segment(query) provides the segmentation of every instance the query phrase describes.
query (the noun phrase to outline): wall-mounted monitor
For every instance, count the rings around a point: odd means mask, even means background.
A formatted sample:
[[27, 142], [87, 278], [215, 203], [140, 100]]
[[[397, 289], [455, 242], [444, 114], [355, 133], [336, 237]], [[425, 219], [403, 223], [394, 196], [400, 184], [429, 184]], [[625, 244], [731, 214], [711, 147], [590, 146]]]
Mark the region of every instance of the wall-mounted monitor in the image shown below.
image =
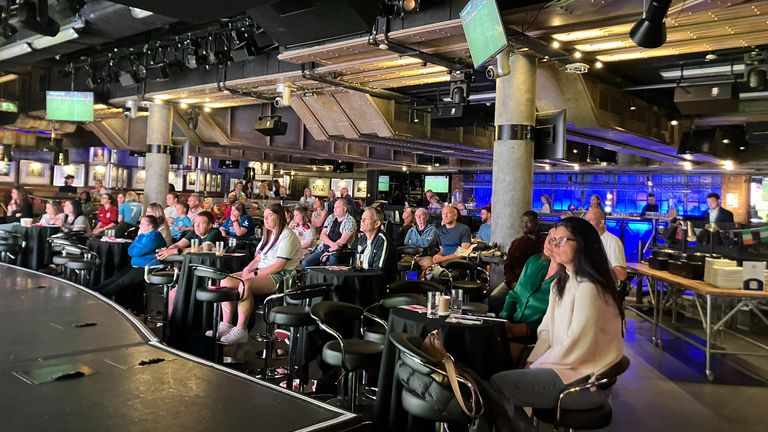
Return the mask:
[[379, 192], [387, 192], [389, 191], [389, 187], [390, 177], [387, 175], [379, 175], [378, 178], [378, 183], [377, 188]]
[[556, 111], [541, 112], [536, 114], [536, 125], [533, 133], [534, 149], [534, 160], [567, 160], [568, 156], [566, 153], [566, 110], [554, 110]]
[[426, 175], [424, 182], [424, 190], [431, 190], [436, 193], [450, 193], [450, 176], [446, 175]]
[[218, 165], [219, 169], [239, 169], [240, 167], [240, 161], [238, 160], [219, 160], [219, 161]]
[[94, 104], [94, 96], [92, 92], [46, 91], [46, 119], [50, 120], [80, 122], [90, 122], [94, 120], [93, 106]]
[[507, 38], [496, 0], [470, 0], [459, 14], [474, 66], [478, 69], [502, 51], [507, 45]]

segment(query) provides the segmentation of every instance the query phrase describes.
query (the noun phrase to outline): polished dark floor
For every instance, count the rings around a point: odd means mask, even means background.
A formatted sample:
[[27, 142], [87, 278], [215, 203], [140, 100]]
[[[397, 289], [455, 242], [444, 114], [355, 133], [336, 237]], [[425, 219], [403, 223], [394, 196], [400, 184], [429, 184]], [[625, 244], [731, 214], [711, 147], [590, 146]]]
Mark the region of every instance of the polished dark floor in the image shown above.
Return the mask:
[[[668, 332], [663, 333], [663, 350], [651, 345], [651, 324], [628, 311], [625, 352], [631, 361], [630, 369], [621, 377], [612, 394], [614, 417], [612, 425], [603, 431], [763, 431], [767, 429], [765, 415], [768, 411], [768, 357], [730, 355], [713, 357], [714, 382], [708, 382], [704, 374], [704, 352]], [[262, 348], [262, 344], [252, 340], [236, 353], [246, 361], [235, 367], [242, 370], [259, 367], [263, 361], [254, 356]], [[733, 337], [717, 334], [714, 341], [731, 349], [754, 350], [751, 346]], [[677, 325], [686, 331], [703, 337], [703, 331], [699, 322], [679, 315]], [[542, 423], [538, 430], [549, 431], [552, 427]], [[763, 342], [768, 344], [768, 337], [762, 337]], [[285, 361], [278, 361], [279, 366]]]

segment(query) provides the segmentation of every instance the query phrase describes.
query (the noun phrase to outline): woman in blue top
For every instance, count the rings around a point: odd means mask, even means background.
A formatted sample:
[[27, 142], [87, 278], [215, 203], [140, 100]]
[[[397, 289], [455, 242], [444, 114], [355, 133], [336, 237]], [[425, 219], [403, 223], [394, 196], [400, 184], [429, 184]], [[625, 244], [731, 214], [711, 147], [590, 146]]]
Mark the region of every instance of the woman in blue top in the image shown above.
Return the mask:
[[139, 234], [129, 247], [128, 252], [131, 257], [131, 265], [117, 271], [113, 277], [93, 288], [93, 290], [103, 295], [108, 297], [124, 291], [133, 287], [141, 287], [144, 283], [144, 267], [151, 262], [155, 260], [155, 256], [157, 249], [166, 247], [166, 243], [161, 233], [158, 231], [159, 223], [156, 217], [152, 216], [144, 216], [141, 220], [139, 226]]
[[220, 229], [223, 236], [230, 237], [236, 237], [241, 238], [254, 236], [255, 224], [252, 218], [246, 213], [244, 205], [238, 202], [231, 206], [231, 210], [230, 217], [226, 219]]

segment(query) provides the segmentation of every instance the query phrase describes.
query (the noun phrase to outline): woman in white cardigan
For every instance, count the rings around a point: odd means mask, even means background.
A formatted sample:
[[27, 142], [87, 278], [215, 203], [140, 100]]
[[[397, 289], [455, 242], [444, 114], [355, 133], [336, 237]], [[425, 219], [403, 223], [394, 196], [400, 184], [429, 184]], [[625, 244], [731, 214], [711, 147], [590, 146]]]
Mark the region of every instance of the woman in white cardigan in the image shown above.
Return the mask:
[[[586, 382], [596, 374], [620, 360], [623, 354], [622, 327], [623, 313], [610, 265], [597, 232], [586, 220], [570, 217], [559, 223], [550, 241], [554, 249], [553, 259], [559, 264], [551, 289], [548, 309], [538, 330], [538, 340], [525, 369], [501, 372], [492, 377], [491, 381], [503, 403], [506, 413], [511, 417], [513, 429], [521, 431], [535, 430], [523, 407], [554, 408], [561, 390], [567, 385], [577, 382]], [[578, 393], [565, 399], [563, 403], [565, 408], [583, 409], [598, 406], [606, 400], [610, 390], [599, 390]]]

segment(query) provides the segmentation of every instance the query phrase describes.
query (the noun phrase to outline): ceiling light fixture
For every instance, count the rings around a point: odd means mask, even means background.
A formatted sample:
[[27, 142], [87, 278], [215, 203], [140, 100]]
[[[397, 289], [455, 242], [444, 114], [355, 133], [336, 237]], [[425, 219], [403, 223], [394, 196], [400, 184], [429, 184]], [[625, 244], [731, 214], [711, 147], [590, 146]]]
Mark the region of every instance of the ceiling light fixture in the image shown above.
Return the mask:
[[604, 64], [600, 61], [598, 59], [593, 65], [594, 68], [599, 69], [603, 68]]
[[559, 48], [560, 48], [561, 44], [556, 40], [555, 40], [551, 42], [551, 47], [556, 49]]
[[678, 120], [671, 120], [669, 125], [676, 126], [679, 124]]
[[630, 98], [630, 105], [629, 109], [634, 111], [635, 110], [637, 109], [636, 104], [635, 106], [634, 98]]
[[629, 33], [630, 37], [636, 45], [645, 48], [656, 48], [660, 47], [665, 43], [667, 38], [666, 27], [664, 21], [671, 4], [671, 0], [651, 0], [644, 12], [642, 17], [632, 28]]

